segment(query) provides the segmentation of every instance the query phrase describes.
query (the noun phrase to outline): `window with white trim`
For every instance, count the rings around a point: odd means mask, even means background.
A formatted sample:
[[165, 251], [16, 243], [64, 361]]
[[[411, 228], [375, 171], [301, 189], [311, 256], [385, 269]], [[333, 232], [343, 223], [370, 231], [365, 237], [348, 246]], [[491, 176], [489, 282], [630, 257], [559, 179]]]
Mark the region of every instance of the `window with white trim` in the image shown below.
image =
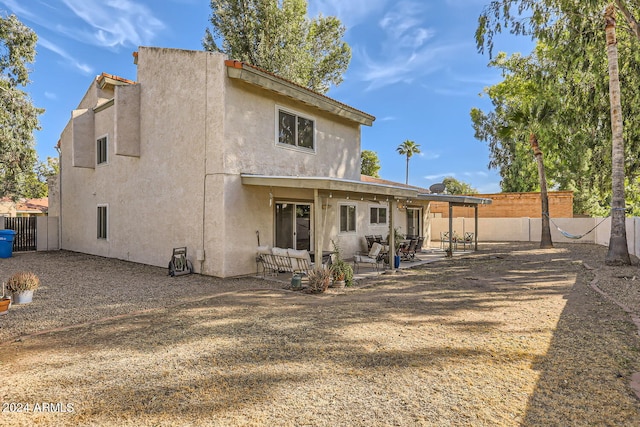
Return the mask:
[[387, 207], [370, 207], [370, 224], [374, 225], [383, 224], [387, 224]]
[[352, 205], [342, 204], [340, 207], [340, 233], [355, 232], [356, 230], [356, 206]]
[[313, 151], [315, 148], [315, 123], [312, 119], [304, 117], [292, 112], [279, 109], [277, 110], [278, 120], [278, 143], [283, 145], [306, 149]]
[[96, 148], [97, 158], [96, 160], [97, 164], [102, 164], [107, 163], [108, 158], [107, 157], [107, 136], [103, 136], [105, 137], [98, 138], [97, 141]]
[[97, 239], [107, 239], [108, 227], [108, 216], [107, 205], [98, 205], [97, 210]]

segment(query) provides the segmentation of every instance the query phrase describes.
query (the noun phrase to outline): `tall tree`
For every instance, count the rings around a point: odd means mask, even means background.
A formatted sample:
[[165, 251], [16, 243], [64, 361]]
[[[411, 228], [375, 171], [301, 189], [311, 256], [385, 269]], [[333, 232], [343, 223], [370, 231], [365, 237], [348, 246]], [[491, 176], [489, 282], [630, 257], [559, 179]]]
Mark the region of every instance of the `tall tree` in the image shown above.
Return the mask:
[[361, 155], [361, 174], [379, 178], [378, 172], [381, 168], [378, 156], [376, 152], [369, 150], [362, 150]]
[[324, 17], [320, 15], [312, 19], [307, 18], [307, 0], [211, 0], [210, 4], [212, 11], [210, 18], [212, 30], [206, 29], [203, 45], [205, 50], [223, 52], [231, 58], [250, 63], [317, 92], [326, 93], [332, 84], [337, 85], [342, 82], [342, 76], [347, 69], [351, 58], [351, 50], [348, 44], [342, 40], [346, 29], [336, 17]]
[[34, 144], [33, 131], [39, 129], [38, 115], [44, 111], [34, 107], [27, 93], [20, 89], [29, 83], [29, 70], [27, 65], [35, 60], [35, 48], [37, 37], [33, 31], [21, 23], [14, 14], [7, 17], [0, 17], [0, 196], [19, 197], [26, 191], [25, 184], [36, 163], [36, 155]]
[[445, 187], [447, 193], [455, 195], [469, 195], [476, 194], [479, 192], [469, 184], [458, 180], [452, 177], [445, 177], [442, 182]]
[[612, 145], [612, 196], [611, 229], [608, 253], [606, 257], [606, 264], [613, 265], [627, 265], [631, 263], [628, 252], [625, 220], [624, 169], [624, 150], [623, 127], [618, 62], [618, 55], [616, 35], [616, 6], [612, 3], [607, 6], [604, 14], [606, 33], [607, 54], [609, 75], [609, 88], [611, 109]]
[[406, 155], [406, 184], [408, 184], [409, 170], [409, 161], [411, 157], [415, 154], [421, 153], [420, 149], [420, 145], [411, 140], [406, 140], [397, 147], [396, 151], [401, 155]]
[[[599, 51], [601, 58], [606, 57], [609, 88], [610, 118], [597, 123], [600, 128], [606, 128], [603, 122], [610, 121], [613, 134], [608, 137], [612, 144], [611, 173], [611, 238], [606, 263], [611, 264], [626, 264], [630, 263], [627, 249], [625, 220], [624, 215], [624, 183], [632, 181], [637, 175], [632, 175], [630, 180], [626, 179], [624, 170], [625, 162], [624, 132], [622, 125], [622, 117], [630, 117], [629, 120], [636, 121], [636, 115], [624, 115], [623, 108], [627, 110], [635, 103], [630, 101], [626, 108], [619, 103], [615, 106], [616, 94], [621, 92], [614, 86], [619, 83], [617, 57], [618, 44], [615, 40], [615, 18], [616, 8], [625, 16], [626, 30], [621, 33], [630, 35], [636, 43], [627, 55], [637, 58], [637, 43], [640, 38], [640, 33], [635, 17], [640, 11], [640, 3], [623, 0], [608, 1], [596, 0], [577, 2], [570, 0], [493, 0], [480, 17], [476, 37], [479, 50], [488, 48], [490, 53], [493, 48], [493, 36], [509, 26], [514, 34], [529, 34], [540, 42], [562, 47], [562, 59], [558, 61], [562, 68], [556, 71], [559, 79], [564, 79], [575, 70], [580, 70], [584, 73], [604, 77], [602, 71], [597, 69], [602, 63], [593, 52]], [[606, 35], [602, 34], [602, 14], [603, 6], [607, 6]], [[636, 168], [638, 164], [634, 159], [626, 163]], [[607, 55], [603, 55], [605, 44], [607, 40]], [[630, 79], [634, 79], [634, 72], [629, 70]], [[596, 92], [596, 98], [601, 96], [602, 92]], [[619, 119], [619, 126], [613, 122]]]

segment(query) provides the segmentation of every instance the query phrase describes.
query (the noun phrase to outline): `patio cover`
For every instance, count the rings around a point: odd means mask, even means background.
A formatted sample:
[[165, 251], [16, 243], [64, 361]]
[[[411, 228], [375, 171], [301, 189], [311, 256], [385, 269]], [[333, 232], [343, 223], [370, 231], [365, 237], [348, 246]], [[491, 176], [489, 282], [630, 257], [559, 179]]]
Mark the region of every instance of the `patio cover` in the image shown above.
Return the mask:
[[[394, 184], [375, 182], [368, 182], [339, 178], [321, 177], [276, 176], [268, 175], [241, 174], [241, 181], [243, 185], [248, 185], [270, 187], [309, 189], [314, 191], [314, 206], [321, 206], [320, 191], [331, 192], [387, 197], [389, 201], [390, 224], [393, 224], [393, 214], [397, 201], [401, 199], [410, 199], [418, 201], [439, 201], [448, 203], [450, 213], [449, 217], [450, 237], [452, 234], [452, 207], [457, 206], [470, 206], [475, 208], [475, 246], [477, 250], [477, 231], [478, 223], [477, 208], [478, 204], [491, 204], [491, 199], [468, 196], [461, 196], [441, 194], [431, 194], [424, 188], [410, 186], [398, 183]], [[314, 228], [314, 249], [316, 253], [322, 253], [322, 242], [318, 235], [318, 227]], [[315, 224], [321, 224], [320, 209], [315, 209]], [[390, 241], [394, 241], [394, 229], [390, 226]], [[453, 245], [450, 239], [450, 250]], [[395, 248], [389, 248], [394, 253]]]

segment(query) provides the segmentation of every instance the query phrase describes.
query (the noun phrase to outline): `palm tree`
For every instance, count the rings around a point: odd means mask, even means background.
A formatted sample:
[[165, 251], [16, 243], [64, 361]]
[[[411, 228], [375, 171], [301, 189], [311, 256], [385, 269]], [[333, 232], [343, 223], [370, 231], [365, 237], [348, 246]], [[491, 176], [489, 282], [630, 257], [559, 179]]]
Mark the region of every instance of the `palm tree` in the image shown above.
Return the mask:
[[397, 152], [401, 155], [406, 155], [406, 184], [408, 184], [409, 168], [409, 161], [413, 154], [417, 154], [421, 153], [420, 148], [419, 150], [420, 145], [415, 143], [415, 142], [410, 140], [406, 140], [396, 148]]
[[628, 252], [625, 218], [624, 163], [624, 148], [623, 129], [618, 62], [618, 53], [616, 35], [616, 11], [614, 3], [610, 3], [605, 11], [607, 53], [609, 73], [609, 86], [611, 110], [612, 142], [612, 175], [611, 228], [609, 247], [605, 261], [606, 265], [630, 265], [631, 261]]
[[539, 146], [538, 135], [547, 127], [553, 124], [555, 109], [548, 100], [543, 99], [541, 94], [535, 97], [530, 93], [522, 92], [517, 102], [511, 102], [509, 111], [506, 113], [507, 125], [498, 131], [502, 136], [509, 139], [521, 137], [528, 133], [529, 137], [529, 143], [533, 151], [537, 164], [541, 196], [541, 237], [540, 248], [552, 248], [553, 244], [551, 236], [547, 184], [542, 152]]

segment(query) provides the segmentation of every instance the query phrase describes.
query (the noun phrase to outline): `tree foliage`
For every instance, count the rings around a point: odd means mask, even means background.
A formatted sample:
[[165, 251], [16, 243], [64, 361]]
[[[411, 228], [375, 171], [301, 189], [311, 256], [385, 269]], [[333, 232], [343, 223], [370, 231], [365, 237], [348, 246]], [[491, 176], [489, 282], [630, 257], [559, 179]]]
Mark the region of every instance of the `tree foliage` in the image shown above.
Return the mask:
[[445, 187], [447, 193], [454, 195], [469, 195], [476, 194], [479, 192], [469, 184], [458, 180], [452, 177], [445, 177], [442, 182]]
[[210, 18], [212, 30], [206, 29], [203, 45], [205, 50], [223, 52], [231, 58], [252, 64], [317, 92], [326, 93], [332, 84], [339, 85], [351, 59], [351, 50], [347, 43], [341, 40], [346, 29], [336, 17], [325, 17], [321, 15], [312, 19], [307, 18], [307, 0], [211, 0], [210, 4], [212, 11]]
[[0, 17], [0, 196], [8, 196], [14, 198], [22, 197], [28, 192], [27, 185], [30, 176], [33, 172], [36, 161], [33, 132], [39, 128], [38, 116], [44, 111], [35, 107], [26, 92], [20, 89], [29, 83], [29, 71], [28, 64], [33, 62], [35, 58], [35, 48], [37, 37], [33, 31], [21, 23], [14, 14], [7, 17]]
[[362, 150], [361, 155], [361, 174], [379, 178], [378, 172], [381, 168], [379, 159], [377, 154], [375, 151], [367, 150]]
[[[609, 83], [603, 17], [604, 1], [577, 2], [566, 0], [520, 1], [503, 0], [491, 2], [480, 18], [477, 36], [479, 50], [493, 50], [493, 37], [500, 31], [511, 31], [517, 34], [527, 34], [537, 39], [536, 49], [528, 56], [499, 54], [489, 63], [502, 71], [504, 81], [485, 90], [493, 104], [493, 110], [487, 113], [475, 108], [471, 114], [477, 138], [488, 142], [490, 151], [490, 166], [500, 170], [502, 191], [537, 191], [535, 163], [524, 134], [502, 132], [504, 128], [517, 127], [509, 112], [524, 102], [536, 108], [546, 103], [554, 110], [553, 119], [539, 129], [540, 146], [545, 155], [544, 161], [550, 188], [574, 191], [574, 208], [577, 213], [607, 216], [610, 211], [612, 195], [612, 141], [609, 96]], [[640, 53], [637, 36], [628, 20], [619, 35], [621, 96], [624, 127], [627, 204], [632, 206], [635, 214], [640, 213], [640, 207], [632, 201], [640, 198], [640, 188], [633, 185], [640, 175], [640, 158], [636, 155], [640, 149]], [[634, 4], [631, 11], [639, 11]]]

